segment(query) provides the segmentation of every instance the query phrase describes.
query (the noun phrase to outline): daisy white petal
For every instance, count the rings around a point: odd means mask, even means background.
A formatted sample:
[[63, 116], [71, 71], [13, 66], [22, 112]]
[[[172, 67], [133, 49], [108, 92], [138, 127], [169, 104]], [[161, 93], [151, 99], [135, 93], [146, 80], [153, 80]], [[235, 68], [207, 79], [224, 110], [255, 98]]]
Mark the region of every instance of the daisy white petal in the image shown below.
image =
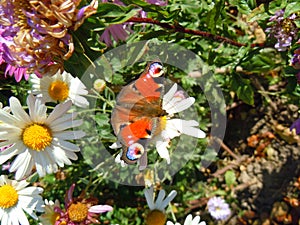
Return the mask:
[[113, 143], [113, 144], [109, 146], [109, 148], [114, 149], [120, 148], [123, 146], [118, 142], [117, 142]]
[[[197, 216], [193, 218], [191, 214], [189, 214], [186, 218], [184, 224], [182, 225], [206, 225], [206, 222], [202, 221], [201, 223], [200, 220], [200, 216]], [[181, 224], [176, 222], [175, 224], [169, 221], [168, 221], [166, 225], [181, 225]]]
[[68, 151], [72, 151], [76, 152], [80, 151], [80, 150], [79, 146], [67, 141], [61, 140], [60, 139], [58, 143], [56, 140], [53, 140], [53, 145]]
[[165, 109], [169, 114], [173, 114], [176, 113], [181, 112], [187, 109], [192, 105], [194, 104], [195, 100], [195, 98], [191, 97], [184, 99], [180, 101], [175, 101], [175, 105], [169, 105], [169, 107]]
[[164, 209], [164, 206], [162, 209], [161, 207], [163, 200], [166, 194], [165, 190], [161, 189], [163, 190], [160, 190], [157, 198], [155, 204], [158, 210], [159, 209], [161, 211], [165, 210]]
[[[16, 144], [5, 150], [1, 152], [0, 159], [0, 164], [3, 164], [4, 163], [11, 158], [21, 152], [23, 152], [24, 149], [25, 151], [25, 147], [24, 145], [20, 143], [21, 144]], [[23, 149], [21, 148], [24, 147]]]
[[188, 121], [180, 119], [173, 119], [168, 121], [169, 123], [169, 127], [173, 126], [173, 130], [174, 128], [181, 133], [191, 136], [199, 138], [204, 138], [206, 135], [203, 131], [198, 128], [195, 128], [199, 126], [198, 122], [193, 120]]
[[17, 156], [11, 165], [9, 170], [10, 172], [14, 172], [16, 171], [15, 175], [15, 179], [18, 180], [19, 180], [25, 176], [29, 175], [33, 166], [32, 157], [28, 151], [27, 149], [26, 151], [25, 151]]
[[167, 163], [170, 164], [170, 157], [169, 152], [167, 148], [169, 145], [169, 141], [156, 141], [156, 148], [160, 157], [166, 159]]
[[174, 223], [170, 221], [167, 221], [166, 225], [175, 225], [179, 225], [181, 224], [176, 222], [175, 224]]
[[1, 122], [5, 123], [3, 124], [8, 124], [10, 126], [16, 126], [20, 125], [20, 122], [22, 122], [15, 117], [10, 114], [2, 109], [0, 110], [0, 114]]
[[169, 203], [176, 197], [177, 193], [175, 190], [172, 190], [169, 194], [162, 202], [160, 208], [164, 208], [162, 209], [166, 208]]
[[148, 206], [150, 210], [154, 210], [155, 206], [153, 199], [153, 186], [152, 186], [148, 189], [144, 189], [144, 193]]
[[122, 149], [121, 152], [116, 156], [115, 161], [116, 163], [121, 165], [121, 167], [125, 167], [127, 165], [124, 161], [124, 160], [121, 159], [122, 153]]
[[61, 117], [56, 119], [55, 121], [51, 121], [51, 126], [56, 126], [62, 123], [69, 121], [73, 121], [74, 119], [75, 117], [76, 119], [77, 113], [73, 112], [71, 113], [67, 114]]
[[80, 126], [81, 124], [82, 126], [83, 121], [81, 120], [73, 120], [70, 124], [70, 121], [66, 121], [57, 125], [53, 126], [52, 124], [51, 127], [54, 132], [55, 131], [60, 131], [71, 128]]
[[170, 89], [163, 97], [163, 109], [165, 105], [169, 103], [172, 99], [177, 90], [177, 84], [175, 83]]
[[15, 97], [11, 97], [9, 101], [10, 102], [10, 106], [11, 110], [15, 117], [16, 118], [20, 121], [24, 121], [25, 125], [26, 124], [30, 123], [30, 119], [28, 115], [24, 110], [21, 105], [20, 101], [16, 98]]
[[47, 116], [46, 114], [47, 108], [42, 102], [40, 98], [36, 98], [32, 95], [30, 94], [27, 99], [27, 104], [29, 108], [29, 113], [31, 120], [31, 122], [41, 123], [45, 123], [44, 122]]
[[45, 123], [50, 124], [64, 115], [70, 108], [72, 104], [72, 102], [71, 101], [67, 101], [67, 102], [60, 104], [57, 105], [50, 114], [46, 120]]
[[79, 139], [85, 136], [85, 132], [81, 131], [61, 131], [63, 132], [58, 132], [52, 136], [56, 137], [54, 138], [58, 138], [63, 140], [74, 139]]

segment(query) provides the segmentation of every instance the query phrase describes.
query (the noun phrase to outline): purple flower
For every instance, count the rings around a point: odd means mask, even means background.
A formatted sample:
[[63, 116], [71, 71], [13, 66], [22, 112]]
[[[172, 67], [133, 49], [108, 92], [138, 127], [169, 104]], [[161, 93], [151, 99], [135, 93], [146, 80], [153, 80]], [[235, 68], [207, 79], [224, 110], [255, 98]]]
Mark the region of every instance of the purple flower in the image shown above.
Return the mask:
[[[294, 128], [296, 130], [296, 134], [298, 134], [299, 136], [300, 132], [300, 119], [296, 119], [298, 120], [294, 121], [290, 128], [291, 132]], [[298, 74], [300, 75], [300, 71]]]
[[2, 165], [2, 171], [9, 170], [11, 166], [11, 163], [9, 162], [7, 163]]
[[300, 84], [300, 71], [295, 75], [297, 79], [297, 83]]
[[[5, 164], [2, 164], [2, 169], [3, 171], [8, 170], [10, 169], [11, 163], [9, 162]], [[12, 146], [13, 145], [8, 145], [0, 148], [0, 152], [4, 151]]]
[[164, 1], [160, 0], [146, 0], [146, 2], [148, 2], [150, 4], [154, 4], [160, 6], [166, 6], [168, 4], [168, 0]]
[[296, 69], [300, 69], [300, 48], [299, 48], [295, 50], [294, 53], [293, 57], [291, 61], [291, 65]]
[[16, 81], [19, 82], [21, 81], [24, 76], [25, 81], [26, 80], [28, 80], [29, 76], [29, 75], [27, 72], [26, 74], [27, 68], [21, 67], [16, 67], [9, 64], [7, 64], [5, 72], [5, 76], [9, 75], [10, 76], [14, 76]]
[[0, 64], [7, 63], [6, 75], [15, 76], [16, 81], [20, 81], [24, 76], [27, 80], [29, 74], [34, 73], [41, 75], [51, 75], [63, 68], [63, 60], [67, 60], [72, 54], [74, 50], [74, 44], [71, 36], [68, 30], [76, 30], [83, 22], [85, 18], [96, 12], [98, 5], [98, 1], [94, 0], [88, 5], [80, 9], [76, 9], [82, 0], [71, 0], [66, 4], [65, 0], [47, 1], [39, 1], [31, 0], [25, 1], [3, 0], [0, 6]]
[[[168, 4], [168, 0], [164, 1], [160, 0], [146, 0], [147, 3], [156, 5], [161, 6], [166, 6]], [[143, 10], [142, 9], [139, 13], [140, 17], [143, 18], [147, 18], [147, 12], [146, 12]]]
[[230, 216], [231, 212], [231, 211], [228, 204], [225, 201], [225, 200], [220, 197], [213, 197], [209, 199], [207, 204], [208, 210], [210, 214], [214, 219], [219, 220], [225, 220]]
[[102, 41], [108, 45], [106, 46], [111, 46], [113, 45], [112, 41], [112, 37], [116, 42], [123, 41], [127, 40], [128, 34], [126, 27], [128, 25], [124, 24], [113, 24], [111, 25], [105, 29], [103, 33], [100, 38], [100, 41]]
[[[129, 34], [133, 32], [130, 27], [134, 24], [132, 23], [124, 23], [120, 24], [112, 24], [106, 28], [100, 38], [100, 41], [104, 42], [108, 46], [112, 46], [113, 44], [112, 40], [114, 40], [117, 42], [121, 41], [125, 41], [128, 37]], [[153, 4], [161, 6], [166, 6], [168, 3], [168, 1], [158, 0], [146, 0], [149, 4]], [[145, 11], [141, 10], [139, 12], [139, 16], [143, 18], [147, 18], [147, 14]], [[115, 0], [114, 3], [115, 4], [124, 6], [125, 5], [122, 1], [118, 0]], [[108, 0], [102, 0], [103, 3], [108, 2]]]
[[54, 225], [66, 224], [69, 225], [79, 225], [98, 224], [100, 223], [97, 218], [99, 214], [112, 211], [114, 209], [108, 205], [97, 205], [98, 200], [92, 197], [86, 198], [84, 196], [84, 191], [79, 197], [73, 197], [73, 192], [75, 188], [75, 184], [73, 184], [66, 193], [65, 198], [65, 211], [58, 206], [54, 207], [54, 211], [59, 214], [56, 220]]
[[279, 51], [285, 51], [291, 46], [293, 39], [295, 39], [297, 35], [298, 30], [294, 22], [296, 18], [296, 14], [292, 14], [288, 17], [284, 19], [284, 10], [282, 9], [277, 11], [276, 11], [274, 16], [273, 16], [269, 19], [271, 27], [269, 27], [265, 30], [270, 34], [268, 35], [274, 37], [278, 40], [274, 47]]

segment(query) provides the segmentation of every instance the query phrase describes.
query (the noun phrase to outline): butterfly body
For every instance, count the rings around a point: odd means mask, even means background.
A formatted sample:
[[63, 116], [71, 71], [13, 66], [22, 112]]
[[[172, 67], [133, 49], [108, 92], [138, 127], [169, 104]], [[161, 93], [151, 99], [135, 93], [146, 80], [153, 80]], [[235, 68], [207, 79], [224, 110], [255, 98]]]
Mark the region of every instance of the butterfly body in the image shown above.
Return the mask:
[[123, 151], [121, 157], [126, 163], [131, 164], [135, 163], [143, 154], [149, 141], [159, 128], [159, 118], [167, 113], [162, 108], [163, 80], [160, 76], [163, 74], [161, 62], [151, 62], [140, 76], [140, 77], [127, 86], [123, 87], [117, 98], [117, 102], [112, 114], [111, 121], [114, 131], [119, 141], [123, 147]]

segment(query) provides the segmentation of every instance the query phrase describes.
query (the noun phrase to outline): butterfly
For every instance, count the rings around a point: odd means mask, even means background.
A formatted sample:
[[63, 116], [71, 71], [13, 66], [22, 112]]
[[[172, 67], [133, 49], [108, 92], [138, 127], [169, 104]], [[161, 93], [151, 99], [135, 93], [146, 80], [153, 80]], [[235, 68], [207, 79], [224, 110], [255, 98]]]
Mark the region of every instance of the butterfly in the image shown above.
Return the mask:
[[159, 122], [161, 117], [167, 114], [162, 108], [162, 98], [164, 89], [163, 78], [162, 76], [164, 72], [162, 64], [158, 61], [149, 63], [144, 71], [139, 77], [131, 83], [123, 87], [117, 97], [116, 104], [113, 110], [111, 118], [111, 122], [114, 132], [118, 139], [118, 141], [122, 146], [122, 152], [121, 159], [128, 164], [133, 164], [145, 153], [147, 145], [153, 136], [160, 132]]

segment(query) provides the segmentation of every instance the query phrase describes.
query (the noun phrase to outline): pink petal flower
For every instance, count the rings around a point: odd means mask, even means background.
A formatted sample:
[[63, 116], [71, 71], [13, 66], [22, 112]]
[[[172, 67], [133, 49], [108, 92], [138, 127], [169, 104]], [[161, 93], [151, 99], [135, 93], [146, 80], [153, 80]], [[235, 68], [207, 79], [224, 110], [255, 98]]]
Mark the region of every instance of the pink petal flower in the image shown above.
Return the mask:
[[90, 207], [88, 211], [92, 213], [100, 213], [109, 212], [113, 210], [113, 208], [111, 206], [107, 205], [97, 205]]

